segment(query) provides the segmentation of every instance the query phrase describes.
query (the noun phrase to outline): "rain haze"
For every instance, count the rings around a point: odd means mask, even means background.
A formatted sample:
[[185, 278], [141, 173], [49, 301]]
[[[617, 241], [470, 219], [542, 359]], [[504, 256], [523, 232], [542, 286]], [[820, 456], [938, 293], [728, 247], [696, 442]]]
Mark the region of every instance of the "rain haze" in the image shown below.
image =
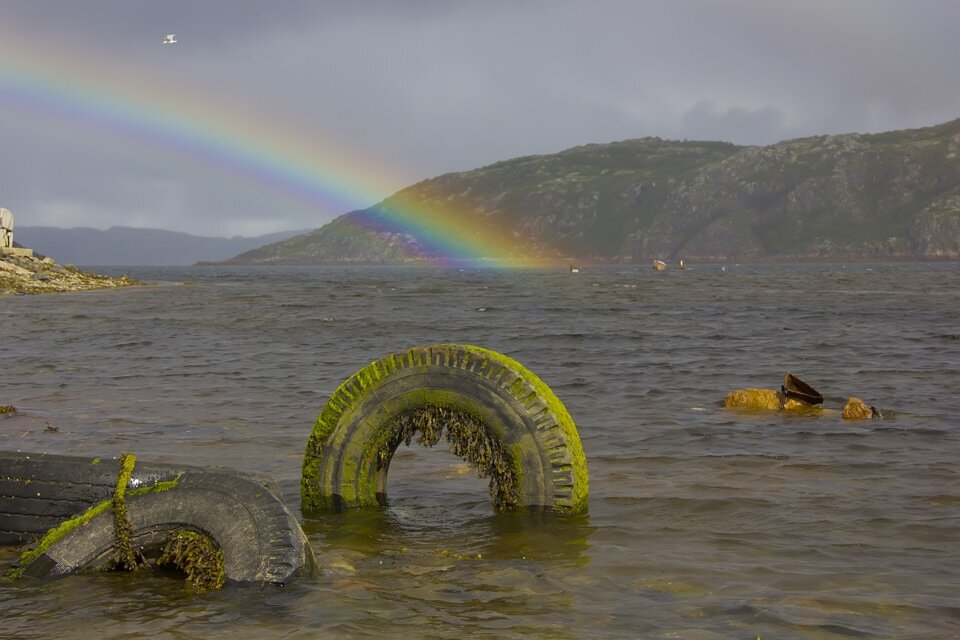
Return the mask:
[[83, 0], [5, 0], [0, 8], [0, 205], [15, 211], [18, 225], [105, 228], [116, 225], [165, 229], [212, 236], [251, 235], [318, 227], [348, 210], [364, 208], [417, 181], [523, 155], [552, 153], [577, 145], [652, 136], [759, 144], [824, 133], [872, 132], [926, 126], [960, 118], [960, 4], [954, 0], [669, 1], [561, 0], [500, 1], [382, 0], [346, 2], [231, 0]]

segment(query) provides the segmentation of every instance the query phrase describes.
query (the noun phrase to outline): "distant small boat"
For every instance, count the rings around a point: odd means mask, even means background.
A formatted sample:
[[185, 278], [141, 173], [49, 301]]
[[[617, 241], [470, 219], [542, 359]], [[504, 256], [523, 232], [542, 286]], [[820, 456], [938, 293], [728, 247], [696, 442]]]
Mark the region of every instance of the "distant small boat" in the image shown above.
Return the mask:
[[679, 263], [677, 268], [680, 270], [686, 270], [687, 268], [684, 264], [683, 260], [681, 259], [680, 258]]
[[660, 260], [654, 259], [652, 262], [652, 268], [657, 271], [664, 271], [668, 268], [666, 262]]
[[578, 267], [574, 265], [570, 265], [569, 269], [570, 271], [570, 273], [579, 273], [580, 271], [579, 267]]
[[176, 34], [167, 34], [163, 40], [163, 44], [177, 44], [178, 42], [176, 39]]
[[781, 390], [782, 394], [786, 398], [797, 400], [806, 404], [813, 405], [821, 404], [823, 401], [823, 396], [813, 388], [789, 372], [787, 372]]

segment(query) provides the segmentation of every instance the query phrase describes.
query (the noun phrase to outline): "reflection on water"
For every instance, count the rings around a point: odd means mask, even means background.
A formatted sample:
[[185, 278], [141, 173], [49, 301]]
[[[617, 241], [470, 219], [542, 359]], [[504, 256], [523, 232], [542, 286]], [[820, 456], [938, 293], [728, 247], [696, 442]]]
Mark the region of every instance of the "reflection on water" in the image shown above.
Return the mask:
[[[511, 272], [426, 269], [145, 269], [130, 274], [145, 279], [194, 282], [120, 291], [0, 299], [0, 326], [4, 327], [0, 404], [14, 404], [19, 413], [0, 420], [5, 448], [100, 456], [132, 451], [144, 460], [227, 466], [267, 473], [278, 479], [290, 507], [298, 508], [299, 468], [309, 429], [330, 393], [353, 372], [388, 353], [429, 342], [472, 342], [506, 353], [539, 374], [564, 402], [579, 427], [590, 470], [590, 514], [570, 521], [522, 513], [494, 515], [484, 480], [443, 449], [400, 448], [390, 468], [388, 508], [328, 515], [304, 523], [322, 570], [318, 577], [279, 587], [234, 587], [196, 596], [170, 575], [106, 575], [0, 584], [0, 617], [4, 637], [312, 638], [365, 636], [506, 638], [549, 637], [741, 638], [954, 637], [960, 628], [960, 448], [955, 416], [960, 412], [959, 270], [955, 264], [830, 265], [705, 266], [659, 274], [640, 267]], [[837, 409], [852, 394], [881, 409], [887, 419], [872, 422], [725, 411], [718, 404], [732, 387], [778, 387], [787, 369], [809, 382]]]

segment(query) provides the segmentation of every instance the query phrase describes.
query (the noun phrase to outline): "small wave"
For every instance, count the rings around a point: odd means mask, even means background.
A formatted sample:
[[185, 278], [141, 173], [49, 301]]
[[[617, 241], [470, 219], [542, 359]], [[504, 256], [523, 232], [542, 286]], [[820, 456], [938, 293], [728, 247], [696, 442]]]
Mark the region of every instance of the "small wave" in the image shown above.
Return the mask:
[[140, 341], [132, 341], [114, 344], [114, 348], [121, 349], [135, 348], [136, 347], [152, 346], [154, 342], [150, 340], [144, 340]]

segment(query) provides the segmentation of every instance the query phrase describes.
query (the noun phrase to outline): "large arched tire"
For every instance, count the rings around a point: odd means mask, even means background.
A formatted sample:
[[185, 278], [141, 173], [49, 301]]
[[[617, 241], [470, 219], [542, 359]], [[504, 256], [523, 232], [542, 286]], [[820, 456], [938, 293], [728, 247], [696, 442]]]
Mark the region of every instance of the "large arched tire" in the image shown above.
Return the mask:
[[587, 509], [588, 481], [585, 458], [577, 430], [565, 407], [544, 382], [521, 364], [497, 352], [470, 345], [440, 344], [414, 348], [387, 356], [359, 370], [335, 391], [319, 416], [306, 447], [301, 486], [302, 509], [304, 514], [384, 504], [386, 493], [386, 472], [372, 443], [383, 442], [385, 432], [400, 415], [435, 406], [467, 414], [503, 444], [518, 474], [519, 506], [554, 511], [571, 516]]
[[[204, 534], [214, 541], [223, 553], [225, 578], [230, 581], [245, 583], [283, 583], [300, 574], [313, 572], [314, 564], [312, 552], [300, 525], [282, 502], [259, 482], [235, 473], [198, 471], [187, 471], [176, 482], [156, 490], [128, 490], [125, 501], [127, 518], [131, 528], [130, 540], [134, 548], [145, 550], [158, 549], [175, 530], [184, 529]], [[108, 509], [58, 538], [27, 566], [19, 567], [22, 574], [34, 576], [58, 576], [86, 569], [108, 568], [114, 556], [115, 534], [113, 513]]]

